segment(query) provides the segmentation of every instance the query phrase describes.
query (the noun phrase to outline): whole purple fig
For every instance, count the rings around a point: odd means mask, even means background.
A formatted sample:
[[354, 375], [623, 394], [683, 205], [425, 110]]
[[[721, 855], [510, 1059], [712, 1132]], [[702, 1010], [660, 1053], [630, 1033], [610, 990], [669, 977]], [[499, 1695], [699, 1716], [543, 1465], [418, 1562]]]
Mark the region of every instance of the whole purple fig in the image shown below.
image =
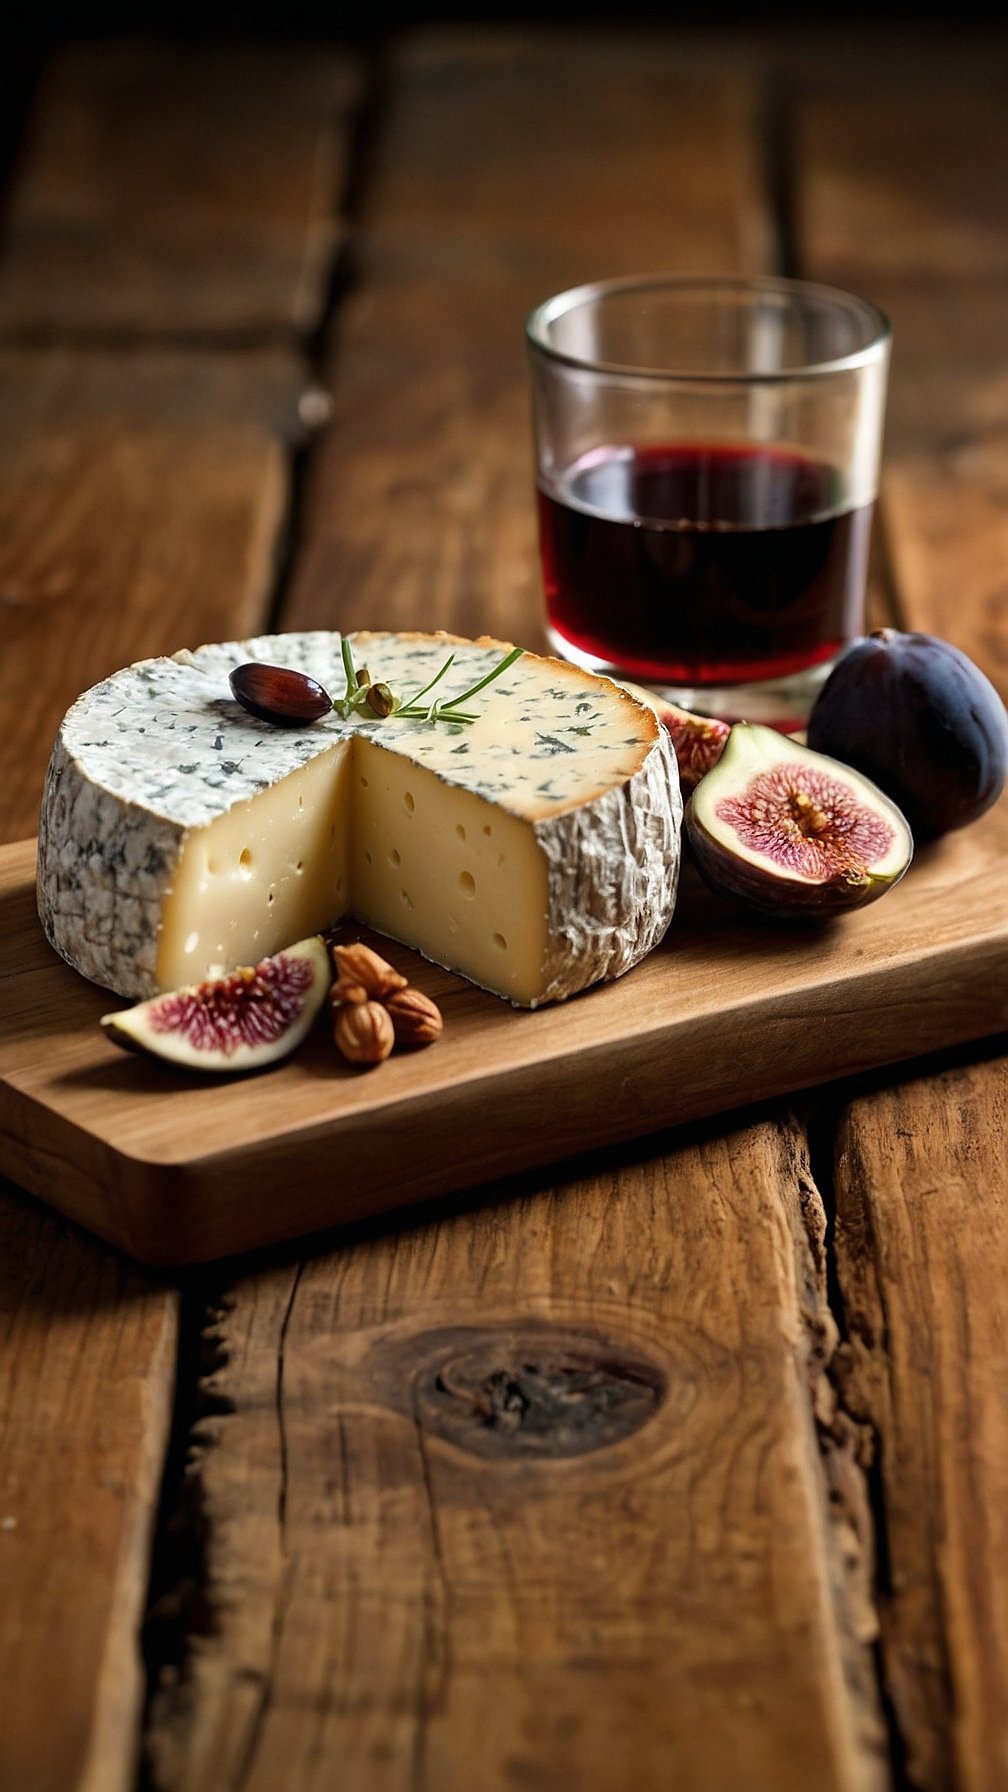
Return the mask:
[[966, 654], [939, 637], [884, 628], [854, 643], [839, 659], [817, 698], [808, 722], [807, 745], [850, 765], [877, 784], [906, 815], [916, 840], [924, 841], [974, 821], [996, 801], [1008, 774], [1008, 714], [996, 689]]

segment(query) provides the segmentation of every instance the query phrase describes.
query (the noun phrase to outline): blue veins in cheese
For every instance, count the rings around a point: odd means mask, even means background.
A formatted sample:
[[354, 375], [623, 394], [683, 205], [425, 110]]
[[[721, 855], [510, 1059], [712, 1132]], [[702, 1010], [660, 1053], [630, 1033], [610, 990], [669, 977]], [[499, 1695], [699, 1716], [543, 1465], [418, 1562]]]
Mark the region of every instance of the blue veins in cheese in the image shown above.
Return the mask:
[[[127, 667], [85, 693], [67, 713], [55, 743], [43, 797], [38, 854], [38, 907], [50, 943], [83, 976], [136, 1000], [260, 959], [349, 915], [521, 1006], [556, 1001], [627, 970], [661, 940], [673, 912], [679, 866], [681, 803], [674, 750], [653, 713], [615, 685], [562, 662], [526, 653], [471, 703], [479, 718], [471, 724], [331, 715], [303, 728], [275, 728], [252, 717], [230, 696], [229, 673], [247, 660], [298, 668], [339, 696], [345, 685], [339, 634], [318, 631], [212, 645]], [[498, 663], [506, 644], [436, 635], [360, 633], [350, 637], [356, 662], [405, 696], [427, 683], [452, 649], [456, 660], [438, 692], [466, 689]]]

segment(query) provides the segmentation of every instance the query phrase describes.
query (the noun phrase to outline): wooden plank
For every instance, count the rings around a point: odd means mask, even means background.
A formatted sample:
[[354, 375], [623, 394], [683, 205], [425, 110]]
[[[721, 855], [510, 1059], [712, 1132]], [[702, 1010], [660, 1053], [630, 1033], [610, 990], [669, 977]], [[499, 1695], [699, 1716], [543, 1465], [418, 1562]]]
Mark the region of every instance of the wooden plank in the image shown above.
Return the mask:
[[905, 624], [955, 642], [974, 659], [1004, 696], [1008, 691], [1008, 433], [965, 439], [952, 452], [903, 457], [890, 468], [886, 486], [886, 527], [890, 558]]
[[873, 82], [867, 93], [833, 85], [798, 110], [802, 176], [799, 192], [800, 236], [815, 275], [865, 290], [889, 312], [894, 326], [894, 352], [886, 443], [883, 514], [889, 556], [905, 623], [963, 644], [1001, 689], [1008, 690], [1008, 526], [1004, 520], [1008, 439], [1003, 431], [1008, 384], [1008, 347], [1004, 327], [1004, 283], [1008, 262], [1004, 193], [1008, 167], [1008, 118], [998, 57], [978, 53], [953, 76], [943, 54], [918, 67], [912, 87], [887, 91], [884, 105]]
[[[839, 1282], [849, 1331], [847, 1401], [870, 1420], [876, 1434], [886, 1566], [882, 1597], [882, 1666], [912, 1784], [932, 1792], [953, 1784], [964, 1792], [993, 1792], [1008, 1772], [1008, 1680], [1000, 1581], [1008, 1428], [1000, 1367], [1008, 1310], [997, 1266], [1004, 1252], [1004, 1133], [1008, 1062], [1002, 1058], [952, 1069], [854, 1102], [841, 1128], [836, 1185]], [[947, 70], [923, 95], [903, 90], [874, 121], [863, 105], [809, 107], [805, 242], [811, 271], [857, 284], [877, 268], [880, 297], [894, 317], [893, 427], [884, 487], [888, 555], [902, 623], [941, 634], [966, 649], [1008, 695], [1005, 566], [1008, 562], [1008, 448], [999, 401], [1008, 383], [1003, 331], [997, 326], [1008, 245], [1003, 208], [1008, 142], [1003, 106], [992, 108], [981, 84], [950, 86]], [[861, 182], [866, 182], [861, 219], [850, 211]], [[818, 222], [828, 193], [839, 201], [828, 221]]]
[[[81, 688], [131, 657], [262, 626], [287, 496], [287, 449], [304, 435], [298, 412], [306, 377], [290, 346], [200, 355], [191, 348], [195, 334], [284, 336], [317, 323], [336, 234], [328, 221], [346, 129], [347, 78], [330, 53], [104, 49], [67, 56], [45, 87], [13, 195], [0, 282], [0, 334], [7, 338], [75, 337], [78, 349], [7, 347], [0, 353], [0, 612], [0, 833], [33, 827], [46, 757], [59, 715]], [[132, 1270], [4, 1185], [0, 1211], [0, 1410], [4, 1434], [0, 1526], [4, 1595], [0, 1626], [0, 1782], [26, 1792], [126, 1792], [136, 1784], [144, 1687], [138, 1648], [158, 1483], [168, 1426], [178, 1312], [173, 1290]], [[125, 337], [170, 336], [185, 346], [128, 352]]]
[[25, 354], [6, 360], [11, 402], [0, 423], [0, 608], [4, 617], [4, 649], [0, 664], [0, 829], [14, 836], [35, 830], [45, 767], [59, 720], [80, 691], [131, 659], [257, 630], [267, 606], [275, 572], [275, 549], [286, 508], [288, 475], [285, 448], [260, 421], [276, 418], [281, 391], [285, 408], [293, 409], [293, 368], [273, 361], [261, 368], [239, 357], [127, 358], [87, 369], [76, 356]]
[[[1008, 956], [1008, 897], [1004, 877], [1008, 816], [994, 816], [930, 854], [885, 901], [826, 930], [781, 930], [768, 940], [766, 924], [745, 922], [689, 878], [666, 941], [628, 976], [562, 1004], [525, 1014], [415, 954], [368, 935], [410, 980], [439, 1003], [447, 1025], [434, 1051], [399, 1054], [365, 1077], [337, 1054], [326, 1025], [258, 1085], [253, 1109], [243, 1079], [209, 1079], [122, 1053], [101, 1031], [98, 1018], [117, 1002], [62, 965], [41, 935], [36, 912], [33, 841], [0, 853], [0, 1167], [82, 1224], [149, 1263], [178, 1264], [231, 1254], [567, 1158], [574, 1154], [1008, 1027], [1008, 989], [999, 974]], [[381, 1140], [393, 1138], [402, 1164], [381, 1162]], [[278, 1203], [278, 1175], [291, 1184]], [[443, 1140], [456, 1140], [446, 1165]]]
[[[965, 73], [948, 64], [940, 48], [927, 66], [918, 61], [912, 83], [898, 84], [891, 50], [887, 69], [835, 75], [827, 65], [806, 76], [808, 85], [798, 104], [797, 165], [801, 172], [802, 244], [814, 246], [814, 263], [822, 278], [847, 280], [856, 268], [859, 279], [951, 280], [970, 293], [976, 283], [1008, 274], [1008, 235], [1005, 230], [1003, 172], [1008, 123], [1004, 114], [1003, 40], [988, 62], [981, 49], [973, 55]], [[948, 345], [931, 343], [940, 358]]]
[[509, 262], [536, 261], [528, 276], [565, 264], [569, 281], [681, 265], [683, 273], [763, 265], [771, 253], [772, 225], [766, 208], [762, 155], [755, 137], [761, 94], [750, 66], [678, 38], [671, 46], [655, 35], [588, 33], [573, 47], [569, 32], [506, 30], [473, 34], [432, 32], [414, 37], [390, 59], [379, 161], [369, 201], [368, 238], [378, 231], [404, 231], [412, 258], [449, 260], [478, 243]]
[[314, 523], [295, 568], [288, 626], [441, 626], [467, 635], [486, 630], [533, 647], [544, 642], [534, 550], [533, 464], [522, 322], [535, 303], [571, 283], [635, 269], [730, 271], [766, 266], [772, 234], [752, 142], [759, 93], [749, 75], [653, 44], [591, 39], [572, 56], [569, 39], [492, 33], [488, 40], [422, 39], [392, 60], [386, 116], [375, 154], [360, 284], [342, 313], [333, 346], [334, 421], [308, 474], [307, 497]]
[[143, 1684], [137, 1641], [147, 1586], [149, 1545], [169, 1413], [176, 1317], [174, 1295], [0, 1184], [0, 1578], [4, 1587], [0, 1611], [0, 1783], [23, 1792], [126, 1792], [134, 1786]]
[[155, 42], [79, 47], [63, 53], [44, 82], [8, 220], [6, 257], [0, 278], [0, 336], [155, 334], [184, 339], [198, 333], [229, 336], [311, 329], [319, 314], [336, 242], [335, 204], [343, 182], [349, 118], [359, 88], [355, 66], [324, 46], [169, 46]]
[[212, 1547], [209, 1590], [220, 1598], [182, 1687], [160, 1699], [149, 1744], [160, 1789], [266, 1792], [344, 1782], [379, 1792], [399, 1786], [469, 1792], [477, 1759], [480, 1787], [576, 1785], [581, 1792], [668, 1785], [693, 1789], [871, 1788], [887, 1784], [865, 1656], [836, 1625], [822, 1466], [814, 1443], [810, 1386], [831, 1407], [823, 1368], [833, 1336], [821, 1278], [821, 1207], [790, 1127], [767, 1127], [695, 1143], [663, 1159], [556, 1187], [533, 1181], [521, 1200], [370, 1237], [297, 1269], [269, 1270], [227, 1288], [215, 1341], [225, 1360], [205, 1389], [222, 1414], [201, 1426], [195, 1466]]
[[797, 233], [810, 274], [863, 292], [886, 310], [893, 324], [893, 359], [886, 432], [886, 462], [964, 448], [979, 434], [1003, 428], [1008, 380], [1008, 352], [1004, 329], [1004, 280], [1008, 264], [1003, 175], [1008, 163], [1008, 121], [1001, 74], [1003, 39], [986, 60], [980, 47], [962, 65], [963, 44], [924, 56], [919, 46], [911, 82], [897, 79], [893, 50], [873, 76], [806, 75], [813, 98], [797, 105]]
[[303, 448], [315, 418], [325, 415], [326, 397], [308, 375], [303, 357], [293, 344], [232, 349], [222, 345], [203, 350], [146, 343], [129, 346], [92, 343], [30, 349], [0, 345], [0, 383], [5, 401], [0, 416], [0, 451], [8, 470], [16, 458], [18, 445], [44, 435], [61, 436], [83, 425], [122, 432], [157, 427], [190, 431], [202, 427], [257, 428], [293, 448]]
[[[194, 1471], [208, 1521], [202, 1623], [178, 1682], [162, 1687], [148, 1740], [158, 1789], [323, 1787], [337, 1779], [375, 1789], [531, 1786], [596, 1792], [676, 1786], [710, 1792], [732, 1785], [873, 1792], [888, 1782], [871, 1668], [864, 1487], [853, 1429], [835, 1406], [824, 1371], [834, 1340], [822, 1289], [822, 1213], [795, 1128], [764, 1125], [567, 1181], [523, 1184], [483, 1211], [439, 1214], [410, 1230], [368, 1232], [307, 1264], [224, 1284], [211, 1342], [223, 1365], [205, 1387], [221, 1415], [201, 1426]], [[770, 236], [748, 82], [655, 44], [634, 48], [528, 37], [426, 41], [396, 54], [366, 212], [360, 282], [334, 343], [336, 421], [309, 474], [287, 623], [444, 626], [529, 635], [537, 613], [521, 317], [533, 302], [567, 281], [648, 264], [740, 269], [763, 265]], [[584, 148], [586, 119], [603, 120], [602, 155]], [[646, 1421], [621, 1437], [609, 1429], [613, 1412]], [[571, 1454], [574, 1434], [602, 1447]]]
[[841, 1133], [837, 1169], [837, 1250], [849, 1331], [849, 1398], [875, 1428], [883, 1473], [889, 1564], [882, 1608], [886, 1681], [906, 1740], [909, 1783], [930, 1790], [954, 1785], [966, 1792], [997, 1792], [1008, 1771], [1008, 1598], [1002, 1567], [1008, 1547], [1008, 1400], [1003, 1369], [1008, 1331], [1008, 1306], [1002, 1270], [1008, 1246], [1004, 1151], [1008, 1112], [1008, 1061], [1003, 1058], [900, 1085], [851, 1106]]

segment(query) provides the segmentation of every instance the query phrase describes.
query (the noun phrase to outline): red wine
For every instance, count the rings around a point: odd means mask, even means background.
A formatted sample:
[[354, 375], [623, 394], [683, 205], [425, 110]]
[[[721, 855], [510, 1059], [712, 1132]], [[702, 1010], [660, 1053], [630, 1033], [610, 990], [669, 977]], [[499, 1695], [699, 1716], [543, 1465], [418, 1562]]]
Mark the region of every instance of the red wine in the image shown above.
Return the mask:
[[579, 657], [654, 682], [683, 686], [713, 686], [781, 679], [832, 659], [859, 630], [872, 505], [845, 509], [837, 470], [786, 449], [687, 443], [605, 446], [588, 453], [539, 496], [541, 549], [548, 616], [553, 635]]

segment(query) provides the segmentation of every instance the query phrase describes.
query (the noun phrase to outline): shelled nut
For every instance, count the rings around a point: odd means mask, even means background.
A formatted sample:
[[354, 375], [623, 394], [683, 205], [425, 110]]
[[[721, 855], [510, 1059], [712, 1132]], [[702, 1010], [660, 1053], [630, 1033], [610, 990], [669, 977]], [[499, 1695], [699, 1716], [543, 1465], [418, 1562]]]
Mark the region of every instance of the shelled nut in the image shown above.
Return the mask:
[[343, 1003], [335, 1015], [334, 1034], [335, 1043], [345, 1058], [351, 1062], [364, 1065], [377, 1064], [389, 1057], [395, 1042], [395, 1033], [391, 1018], [385, 1007], [374, 1001], [359, 1003]]
[[338, 979], [363, 986], [369, 998], [380, 1001], [392, 992], [406, 988], [408, 980], [370, 948], [360, 941], [349, 945], [337, 945], [332, 949]]
[[328, 994], [329, 1005], [334, 1011], [343, 1003], [359, 1005], [369, 1000], [368, 992], [364, 985], [341, 976], [330, 987]]
[[414, 987], [408, 985], [385, 998], [385, 1006], [392, 1022], [396, 1045], [409, 1048], [424, 1046], [438, 1038], [443, 1030], [443, 1018], [436, 1004]]

